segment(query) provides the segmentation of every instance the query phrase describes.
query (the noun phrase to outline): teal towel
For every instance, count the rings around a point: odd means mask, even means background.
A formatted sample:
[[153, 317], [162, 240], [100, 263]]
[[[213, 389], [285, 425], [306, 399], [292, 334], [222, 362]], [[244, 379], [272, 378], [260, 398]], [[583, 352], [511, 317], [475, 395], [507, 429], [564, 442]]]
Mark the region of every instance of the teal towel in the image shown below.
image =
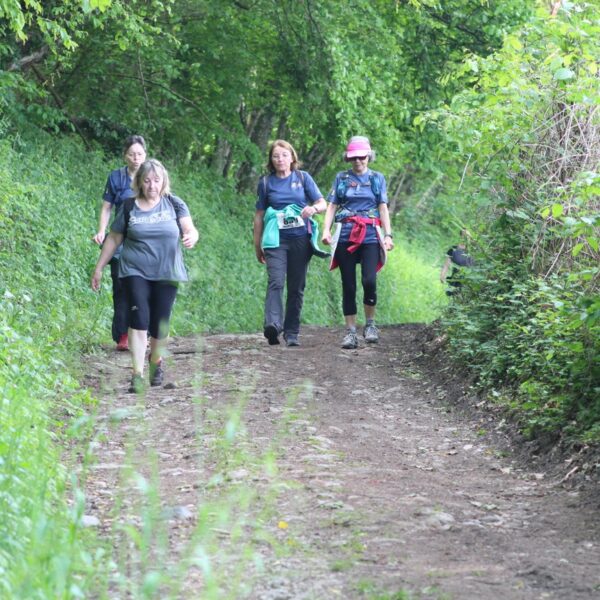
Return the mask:
[[[293, 204], [287, 206], [285, 209], [278, 211], [270, 207], [265, 211], [264, 220], [264, 225], [261, 245], [263, 249], [274, 248], [278, 248], [280, 243], [277, 216], [278, 213], [283, 213], [285, 218], [295, 217], [300, 215], [303, 207]], [[314, 219], [309, 218], [311, 233], [311, 244], [313, 248], [313, 253], [321, 258], [329, 256], [329, 252], [325, 251], [318, 247], [319, 235], [319, 225]]]

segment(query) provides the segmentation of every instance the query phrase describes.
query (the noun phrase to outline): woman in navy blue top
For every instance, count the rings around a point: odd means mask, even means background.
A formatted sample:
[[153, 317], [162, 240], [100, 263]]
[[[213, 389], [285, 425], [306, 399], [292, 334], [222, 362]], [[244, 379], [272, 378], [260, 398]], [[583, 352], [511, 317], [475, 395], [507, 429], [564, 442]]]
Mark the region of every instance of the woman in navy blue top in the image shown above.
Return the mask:
[[[283, 332], [287, 346], [297, 346], [307, 269], [313, 253], [311, 241], [311, 224], [309, 219], [326, 208], [326, 202], [311, 176], [307, 172], [299, 170], [298, 156], [292, 145], [283, 140], [275, 140], [269, 150], [267, 168], [269, 174], [261, 178], [258, 183], [256, 209], [254, 220], [254, 243], [257, 260], [267, 266], [268, 284], [265, 303], [264, 334], [270, 345], [279, 344], [279, 334]], [[283, 307], [283, 294], [284, 284], [287, 288], [285, 314]], [[269, 241], [264, 237], [269, 233]]]
[[[115, 214], [125, 199], [136, 196], [131, 186], [132, 181], [139, 167], [146, 160], [146, 146], [144, 138], [139, 135], [131, 135], [125, 141], [123, 148], [123, 155], [126, 165], [111, 172], [108, 177], [103, 196], [103, 200], [99, 218], [98, 232], [91, 239], [101, 247], [104, 242], [111, 214], [114, 208]], [[117, 350], [128, 351], [128, 306], [126, 294], [118, 275], [118, 269], [120, 253], [120, 247], [110, 262], [113, 293], [113, 308], [112, 335], [113, 339], [117, 344]]]
[[[383, 175], [369, 168], [369, 161], [375, 157], [367, 137], [355, 136], [349, 140], [344, 156], [345, 160], [351, 163], [352, 169], [338, 173], [329, 195], [323, 230], [322, 243], [333, 246], [331, 269], [340, 267], [343, 295], [342, 307], [347, 329], [341, 348], [352, 349], [358, 346], [356, 327], [357, 304], [356, 299], [356, 267], [360, 262], [363, 293], [363, 302], [366, 322], [363, 333], [366, 343], [379, 342], [379, 333], [374, 321], [377, 301], [376, 274], [384, 265], [387, 251], [393, 250], [393, 243], [385, 179]], [[334, 221], [336, 225], [335, 235], [330, 232]]]

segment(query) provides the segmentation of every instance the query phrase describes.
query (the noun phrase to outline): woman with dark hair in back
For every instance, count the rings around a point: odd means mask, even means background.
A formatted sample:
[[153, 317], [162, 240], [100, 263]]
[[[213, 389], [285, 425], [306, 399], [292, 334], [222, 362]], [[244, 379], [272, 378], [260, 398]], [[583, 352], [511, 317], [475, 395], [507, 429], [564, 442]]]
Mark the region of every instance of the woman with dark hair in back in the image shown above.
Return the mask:
[[[132, 135], [126, 138], [123, 147], [123, 157], [126, 165], [111, 172], [108, 177], [104, 192], [97, 233], [93, 236], [92, 240], [99, 245], [103, 246], [112, 211], [116, 212], [126, 198], [134, 198], [135, 194], [131, 186], [132, 181], [139, 167], [146, 160], [146, 144], [144, 138], [139, 135]], [[121, 248], [118, 248], [110, 263], [113, 292], [113, 306], [112, 337], [116, 344], [116, 349], [122, 351], [128, 351], [128, 309], [126, 295], [118, 276], [118, 267]]]

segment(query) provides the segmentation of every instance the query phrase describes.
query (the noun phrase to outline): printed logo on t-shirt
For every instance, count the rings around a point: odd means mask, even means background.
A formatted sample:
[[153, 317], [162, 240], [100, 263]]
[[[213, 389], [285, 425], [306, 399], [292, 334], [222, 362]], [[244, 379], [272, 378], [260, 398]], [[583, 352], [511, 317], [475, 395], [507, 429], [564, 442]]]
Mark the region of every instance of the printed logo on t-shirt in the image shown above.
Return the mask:
[[171, 212], [166, 210], [149, 215], [145, 216], [147, 215], [137, 217], [131, 214], [129, 223], [130, 225], [143, 224], [154, 224], [168, 221], [173, 220], [173, 216]]
[[303, 185], [301, 182], [295, 181], [291, 183], [291, 186], [292, 190], [297, 189], [299, 189], [303, 187]]

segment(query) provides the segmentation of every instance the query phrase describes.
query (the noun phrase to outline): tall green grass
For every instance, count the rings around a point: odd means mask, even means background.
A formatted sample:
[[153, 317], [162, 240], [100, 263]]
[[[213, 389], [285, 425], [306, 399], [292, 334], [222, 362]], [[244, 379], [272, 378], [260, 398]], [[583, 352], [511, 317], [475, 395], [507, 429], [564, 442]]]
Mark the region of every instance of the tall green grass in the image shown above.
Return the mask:
[[103, 161], [94, 154], [83, 160], [81, 146], [65, 141], [55, 150], [51, 140], [40, 135], [38, 146], [23, 138], [15, 148], [5, 140], [0, 145], [0, 550], [0, 598], [49, 598], [78, 597], [85, 587], [95, 555], [89, 551], [88, 536], [81, 527], [83, 500], [77, 481], [62, 464], [63, 444], [74, 442], [67, 430], [92, 402], [89, 394], [79, 387], [72, 370], [80, 350], [91, 345], [93, 322], [99, 313], [97, 298], [86, 290], [87, 273], [92, 255], [87, 246], [91, 228], [86, 226], [94, 211], [94, 202], [89, 201], [91, 190], [102, 184], [89, 175]]

